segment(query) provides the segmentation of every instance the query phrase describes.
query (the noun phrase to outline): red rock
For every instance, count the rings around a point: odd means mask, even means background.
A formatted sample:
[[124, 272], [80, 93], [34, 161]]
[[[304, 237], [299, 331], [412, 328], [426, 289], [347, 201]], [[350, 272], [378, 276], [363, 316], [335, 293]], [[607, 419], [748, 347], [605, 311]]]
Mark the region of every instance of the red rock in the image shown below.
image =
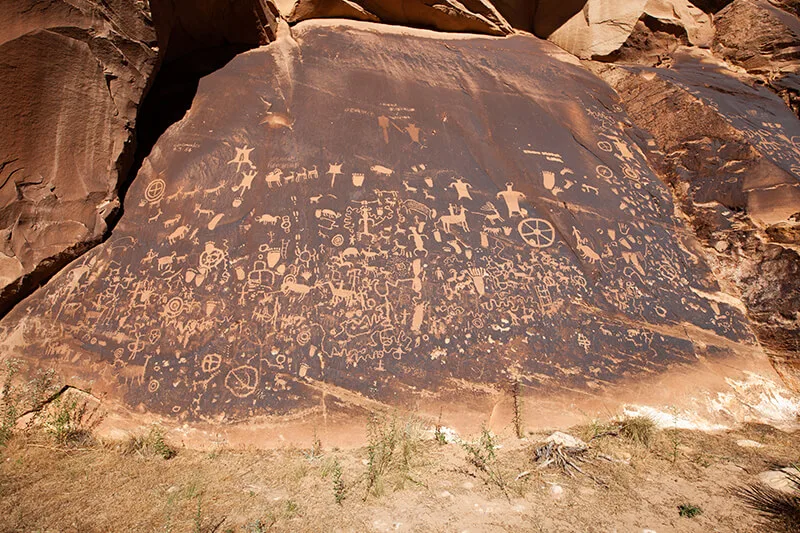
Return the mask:
[[100, 239], [107, 229], [105, 220], [118, 205], [116, 189], [121, 173], [125, 171], [132, 156], [131, 135], [137, 108], [157, 63], [156, 36], [145, 9], [121, 0], [106, 3], [9, 0], [0, 5], [0, 163], [0, 224], [4, 237], [0, 257], [0, 299], [6, 308], [25, 282], [34, 282]]
[[466, 0], [462, 1], [442, 0], [431, 2], [420, 0], [392, 0], [388, 1], [370, 0], [299, 0], [293, 4], [286, 1], [285, 15], [291, 23], [314, 18], [349, 18], [357, 20], [416, 26], [454, 32], [469, 32], [502, 35], [511, 33], [511, 26], [491, 3], [485, 0]]
[[365, 405], [406, 405], [438, 399], [471, 414], [496, 401], [487, 391], [501, 389], [512, 374], [539, 397], [564, 393], [573, 398], [597, 398], [628, 381], [681, 368], [695, 368], [698, 356], [725, 362], [728, 373], [742, 354], [754, 357], [753, 337], [740, 310], [721, 299], [709, 268], [686, 248], [688, 240], [674, 211], [670, 192], [652, 172], [613, 91], [556, 46], [528, 35], [499, 38], [448, 35], [365, 23], [306, 21], [270, 45], [244, 54], [202, 81], [191, 112], [160, 139], [128, 193], [126, 211], [111, 239], [82, 257], [4, 319], [3, 352], [62, 369], [75, 379], [148, 411], [190, 419], [239, 420], [259, 415], [299, 413], [319, 406], [324, 393], [327, 408], [357, 412]]
[[199, 48], [227, 42], [261, 45], [272, 37], [276, 21], [267, 1], [233, 2], [210, 0], [202, 2], [152, 1], [159, 25], [158, 38], [146, 2], [84, 0], [35, 2], [31, 0], [5, 0], [0, 7], [0, 219], [0, 313], [5, 311], [50, 274], [105, 237], [108, 216], [119, 207], [117, 189], [132, 165], [137, 110], [161, 62]]

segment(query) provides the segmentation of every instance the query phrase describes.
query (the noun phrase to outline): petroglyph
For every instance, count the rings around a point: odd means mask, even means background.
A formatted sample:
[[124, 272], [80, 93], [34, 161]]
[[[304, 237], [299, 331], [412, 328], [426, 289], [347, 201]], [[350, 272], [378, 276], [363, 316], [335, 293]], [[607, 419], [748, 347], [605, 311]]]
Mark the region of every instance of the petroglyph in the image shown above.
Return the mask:
[[[282, 69], [269, 46], [243, 55], [229, 66], [248, 89], [235, 99], [215, 98], [215, 107], [193, 112], [159, 142], [193, 145], [175, 164], [171, 150], [154, 150], [149, 169], [131, 187], [132, 206], [110, 240], [76, 263], [21, 307], [11, 322], [46, 356], [65, 360], [82, 357], [109, 363], [134, 406], [140, 402], [161, 413], [189, 417], [240, 417], [289, 411], [313, 404], [312, 383], [323, 381], [382, 400], [393, 400], [402, 391], [434, 389], [455, 380], [499, 384], [513, 366], [529, 376], [549, 376], [557, 386], [580, 389], [593, 382], [696, 359], [693, 343], [681, 334], [663, 334], [688, 314], [696, 326], [732, 339], [747, 339], [741, 313], [722, 302], [711, 305], [690, 288], [714, 292], [704, 285], [705, 268], [678, 243], [669, 191], [658, 182], [620, 126], [624, 118], [582, 85], [565, 83], [567, 95], [513, 96], [494, 88], [495, 79], [481, 81], [481, 97], [506, 112], [476, 129], [471, 121], [475, 100], [460, 89], [409, 83], [413, 92], [393, 91], [388, 105], [380, 72], [363, 72], [364, 80], [325, 70], [332, 87], [347, 86], [359, 108], [301, 83], [293, 88], [295, 100], [291, 120], [270, 110], [270, 128], [250, 126], [284, 96], [261, 78]], [[551, 98], [581, 101], [586, 129], [571, 131]], [[233, 78], [223, 72], [205, 79], [198, 98], [227, 93]], [[464, 40], [456, 45], [477, 58], [496, 42]], [[304, 53], [302, 69], [315, 69], [315, 55]], [[559, 64], [557, 71], [586, 76], [580, 68]], [[334, 32], [325, 38], [347, 42], [349, 32]], [[45, 339], [69, 338], [63, 347]], [[478, 153], [490, 138], [494, 149]], [[527, 386], [545, 386], [530, 377]]]

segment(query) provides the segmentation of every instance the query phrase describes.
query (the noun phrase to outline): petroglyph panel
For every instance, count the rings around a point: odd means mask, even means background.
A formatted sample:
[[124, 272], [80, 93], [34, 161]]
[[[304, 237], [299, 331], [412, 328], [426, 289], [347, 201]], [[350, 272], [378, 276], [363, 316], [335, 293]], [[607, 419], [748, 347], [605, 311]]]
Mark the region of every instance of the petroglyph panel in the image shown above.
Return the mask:
[[3, 321], [4, 346], [12, 352], [86, 365], [119, 382], [128, 403], [175, 416], [237, 419], [258, 414], [282, 414], [314, 404], [321, 381], [390, 403], [466, 381], [498, 385], [514, 372], [529, 387], [596, 391], [613, 382], [697, 360], [697, 348], [684, 332], [684, 322], [707, 331], [710, 338], [751, 342], [740, 311], [697, 295], [716, 292], [706, 266], [687, 247], [667, 189], [657, 180], [628, 134], [630, 126], [607, 85], [566, 60], [553, 45], [527, 37], [440, 40], [422, 35], [382, 34], [378, 43], [370, 30], [303, 23], [296, 28], [297, 42], [280, 41], [243, 55], [202, 82], [189, 115], [162, 137], [128, 193], [126, 212], [113, 237], [70, 267]]

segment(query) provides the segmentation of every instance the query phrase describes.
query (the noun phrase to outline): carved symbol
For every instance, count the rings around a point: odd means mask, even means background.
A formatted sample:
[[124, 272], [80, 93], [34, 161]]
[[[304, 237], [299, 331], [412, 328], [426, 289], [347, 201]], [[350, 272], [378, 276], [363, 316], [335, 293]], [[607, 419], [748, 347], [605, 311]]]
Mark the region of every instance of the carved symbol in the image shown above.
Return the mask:
[[176, 317], [181, 314], [184, 308], [184, 304], [183, 300], [179, 297], [174, 297], [170, 299], [166, 305], [165, 312], [168, 316], [172, 318]]
[[613, 176], [613, 172], [609, 167], [602, 165], [600, 165], [596, 167], [596, 171], [598, 175], [606, 179], [611, 179]]
[[153, 203], [158, 202], [162, 198], [165, 191], [166, 185], [164, 180], [160, 179], [156, 179], [149, 183], [145, 191], [145, 199], [149, 202]]
[[331, 241], [334, 246], [339, 247], [343, 245], [344, 243], [344, 237], [340, 234], [338, 234], [333, 237]]
[[245, 365], [232, 369], [227, 375], [224, 382], [227, 389], [235, 396], [240, 398], [244, 398], [250, 395], [255, 391], [258, 384], [258, 371], [253, 367]]
[[200, 267], [205, 269], [210, 270], [217, 266], [224, 258], [224, 254], [223, 251], [213, 246], [214, 245], [208, 246], [207, 244], [205, 251], [200, 256], [199, 261]]
[[160, 385], [159, 381], [158, 381], [154, 379], [149, 382], [148, 387], [148, 391], [152, 393], [154, 393], [159, 389]]
[[545, 248], [553, 244], [555, 237], [555, 232], [552, 225], [544, 219], [532, 218], [521, 220], [518, 226], [518, 231], [527, 244], [536, 248]]
[[204, 357], [201, 364], [201, 368], [203, 372], [210, 373], [218, 370], [221, 364], [222, 359], [220, 355], [215, 353], [213, 354], [209, 354]]

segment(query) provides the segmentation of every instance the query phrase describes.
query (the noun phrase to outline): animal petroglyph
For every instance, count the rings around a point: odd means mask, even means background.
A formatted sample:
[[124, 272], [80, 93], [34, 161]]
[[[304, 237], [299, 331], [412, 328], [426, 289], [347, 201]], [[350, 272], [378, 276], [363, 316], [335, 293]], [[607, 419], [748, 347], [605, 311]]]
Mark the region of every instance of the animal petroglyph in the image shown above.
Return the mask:
[[[7, 321], [45, 357], [78, 363], [85, 360], [126, 385], [126, 401], [180, 419], [235, 420], [254, 416], [317, 411], [321, 382], [378, 401], [403, 402], [455, 382], [494, 386], [514, 371], [526, 377], [525, 386], [588, 391], [588, 386], [694, 359], [695, 346], [684, 334], [676, 316], [714, 334], [738, 342], [749, 337], [740, 312], [720, 301], [712, 306], [691, 288], [704, 289], [707, 271], [678, 241], [670, 191], [657, 179], [624, 131], [625, 115], [606, 107], [614, 93], [565, 82], [543, 96], [536, 82], [523, 94], [509, 95], [498, 80], [525, 80], [533, 69], [558, 77], [571, 70], [582, 81], [586, 72], [567, 63], [506, 62], [513, 73], [479, 81], [480, 99], [445, 76], [433, 84], [410, 79], [398, 90], [379, 75], [389, 57], [363, 69], [363, 47], [333, 47], [339, 61], [358, 60], [358, 76], [349, 68], [316, 70], [322, 51], [304, 50], [303, 58], [273, 55], [279, 47], [270, 45], [251, 51], [201, 82], [197, 101], [215, 105], [196, 109], [163, 135], [131, 189], [132, 204], [108, 241], [85, 255], [19, 307]], [[514, 54], [510, 40], [460, 39], [435, 48], [453, 61], [491, 61], [492, 46]], [[307, 81], [290, 86], [274, 77], [289, 64]], [[325, 32], [325, 39], [349, 41], [358, 30]], [[431, 68], [422, 62], [389, 65], [396, 72]], [[418, 40], [404, 38], [402, 46], [413, 50]], [[193, 146], [191, 152], [170, 150], [177, 145]], [[385, 103], [388, 94], [408, 102]], [[476, 104], [483, 120], [474, 123]]]

